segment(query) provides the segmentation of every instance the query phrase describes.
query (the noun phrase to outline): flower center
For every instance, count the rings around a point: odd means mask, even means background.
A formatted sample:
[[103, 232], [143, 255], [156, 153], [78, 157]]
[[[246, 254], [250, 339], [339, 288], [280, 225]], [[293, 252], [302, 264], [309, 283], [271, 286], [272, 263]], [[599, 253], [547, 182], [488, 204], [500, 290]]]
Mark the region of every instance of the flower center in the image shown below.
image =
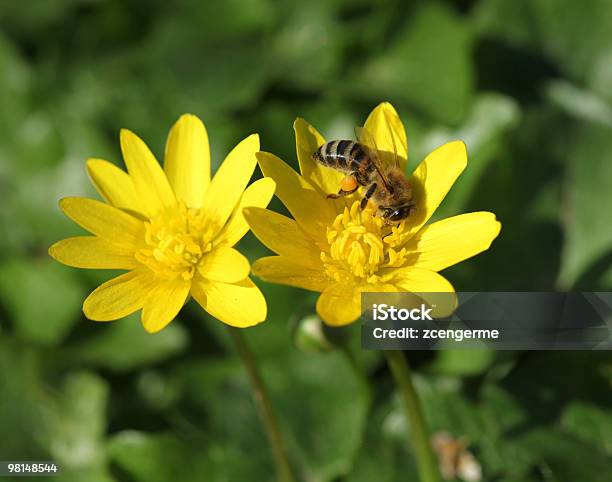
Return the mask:
[[357, 200], [350, 208], [345, 207], [344, 212], [336, 217], [332, 225], [327, 228], [327, 240], [329, 244], [329, 252], [323, 251], [321, 257], [325, 267], [326, 274], [338, 282], [354, 281], [372, 283], [385, 281], [386, 268], [394, 268], [404, 266], [408, 261], [407, 250], [403, 248], [397, 249], [404, 241], [402, 234], [404, 227], [403, 223], [398, 227], [388, 228], [382, 219], [373, 215], [373, 211], [369, 209], [361, 210]]
[[182, 202], [173, 207], [166, 209], [155, 218], [145, 223], [145, 246], [136, 252], [135, 258], [148, 267], [159, 276], [169, 279], [173, 279], [180, 276], [185, 280], [190, 280], [194, 275], [198, 266], [204, 255], [212, 250], [212, 243], [205, 239], [205, 233], [201, 210], [188, 208]]

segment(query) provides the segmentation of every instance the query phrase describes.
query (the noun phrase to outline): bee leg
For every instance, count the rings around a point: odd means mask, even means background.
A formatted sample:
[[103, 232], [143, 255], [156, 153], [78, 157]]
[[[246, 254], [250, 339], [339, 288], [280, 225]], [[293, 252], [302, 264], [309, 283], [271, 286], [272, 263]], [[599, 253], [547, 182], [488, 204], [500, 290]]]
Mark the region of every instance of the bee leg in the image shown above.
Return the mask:
[[372, 183], [366, 192], [360, 203], [360, 207], [362, 210], [366, 207], [369, 200], [371, 198], [375, 191], [377, 187], [377, 183]]
[[386, 225], [391, 227], [391, 230], [386, 234], [382, 237], [383, 240], [388, 236], [392, 234], [393, 234], [393, 227], [397, 228], [399, 227], [401, 223], [396, 223], [398, 224], [388, 224]]
[[354, 177], [352, 176], [346, 176], [343, 180], [340, 189], [337, 194], [328, 194], [327, 198], [335, 199], [343, 197], [351, 194], [355, 192], [359, 187], [359, 185]]
[[348, 195], [352, 194], [357, 190], [359, 186], [358, 186], [354, 189], [349, 191], [347, 190], [340, 189], [337, 194], [328, 194], [327, 197], [329, 199], [335, 199], [347, 196]]

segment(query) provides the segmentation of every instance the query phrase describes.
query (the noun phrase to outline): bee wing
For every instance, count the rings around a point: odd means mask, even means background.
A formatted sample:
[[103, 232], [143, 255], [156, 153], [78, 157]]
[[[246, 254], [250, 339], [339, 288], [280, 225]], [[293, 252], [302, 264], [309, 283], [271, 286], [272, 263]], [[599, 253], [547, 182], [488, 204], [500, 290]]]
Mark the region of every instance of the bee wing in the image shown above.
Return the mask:
[[357, 139], [360, 143], [368, 148], [371, 160], [374, 166], [381, 178], [386, 188], [391, 193], [393, 190], [390, 186], [385, 174], [386, 170], [380, 157], [380, 152], [377, 147], [375, 139], [371, 132], [364, 127], [356, 127], [355, 130]]

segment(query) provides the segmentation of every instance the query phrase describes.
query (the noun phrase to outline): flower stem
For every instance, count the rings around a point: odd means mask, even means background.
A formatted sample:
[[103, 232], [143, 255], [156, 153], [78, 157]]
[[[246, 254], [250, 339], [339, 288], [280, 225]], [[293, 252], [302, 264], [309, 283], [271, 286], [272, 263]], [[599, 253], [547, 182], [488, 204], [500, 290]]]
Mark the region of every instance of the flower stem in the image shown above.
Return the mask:
[[440, 482], [439, 473], [436, 458], [432, 450], [428, 429], [423, 414], [421, 404], [412, 382], [411, 371], [403, 352], [392, 350], [384, 352], [389, 366], [401, 395], [403, 402], [405, 411], [410, 424], [413, 441], [416, 453], [419, 474], [421, 482]]
[[227, 327], [233, 341], [235, 347], [243, 363], [250, 379], [253, 391], [253, 397], [258, 407], [260, 416], [265, 430], [273, 457], [279, 482], [296, 482], [296, 479], [291, 468], [288, 458], [282, 435], [265, 385], [261, 376], [256, 362], [252, 352], [246, 343], [238, 328]]

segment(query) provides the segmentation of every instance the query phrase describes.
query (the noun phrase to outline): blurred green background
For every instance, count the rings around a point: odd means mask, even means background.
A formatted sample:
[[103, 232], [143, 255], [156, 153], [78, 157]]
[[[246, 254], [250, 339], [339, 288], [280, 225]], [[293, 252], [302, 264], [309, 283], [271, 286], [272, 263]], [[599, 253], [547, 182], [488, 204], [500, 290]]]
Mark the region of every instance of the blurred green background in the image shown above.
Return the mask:
[[[207, 123], [215, 166], [238, 140], [259, 131], [263, 148], [295, 164], [292, 120], [302, 115], [329, 138], [349, 136], [379, 101], [392, 101], [408, 128], [411, 169], [435, 146], [459, 137], [468, 143], [469, 166], [441, 207], [439, 217], [474, 210], [493, 210], [503, 222], [502, 233], [489, 252], [444, 272], [459, 290], [612, 290], [612, 2], [605, 0], [457, 0], [435, 1], [311, 0], [305, 3], [264, 0], [209, 1], [32, 0], [0, 4], [0, 459], [54, 459], [65, 469], [60, 481], [271, 481], [274, 471], [245, 377], [222, 326], [190, 303], [173, 324], [157, 336], [146, 335], [136, 317], [102, 325], [90, 322], [80, 313], [83, 297], [112, 273], [71, 269], [55, 263], [45, 254], [50, 243], [80, 231], [59, 212], [56, 200], [65, 195], [95, 195], [86, 177], [84, 160], [98, 156], [121, 164], [117, 131], [124, 126], [138, 132], [160, 157], [168, 130], [181, 113], [194, 112]], [[408, 352], [431, 427], [467, 439], [487, 482], [612, 481], [612, 356], [603, 352], [449, 352]], [[315, 295], [299, 290], [260, 283], [269, 301], [269, 321], [245, 333], [261, 362], [299, 473], [305, 482], [416, 481], [413, 452], [389, 372], [378, 354], [357, 352], [358, 371], [342, 350], [320, 350], [291, 331], [296, 319], [312, 314]], [[250, 234], [240, 247], [253, 260], [267, 252]], [[358, 347], [358, 326], [332, 333]]]

